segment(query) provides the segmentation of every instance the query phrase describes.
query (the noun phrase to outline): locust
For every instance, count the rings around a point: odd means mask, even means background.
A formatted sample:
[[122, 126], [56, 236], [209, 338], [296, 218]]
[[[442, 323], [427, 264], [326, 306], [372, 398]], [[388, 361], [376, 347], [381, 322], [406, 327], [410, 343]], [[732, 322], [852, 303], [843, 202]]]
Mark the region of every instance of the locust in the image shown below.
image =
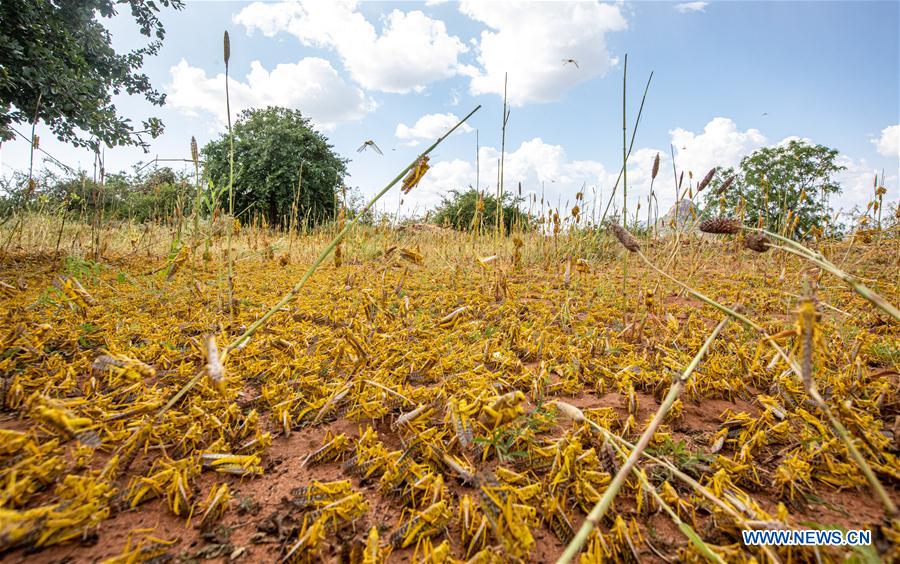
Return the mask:
[[329, 461], [340, 459], [344, 454], [349, 444], [349, 438], [343, 433], [330, 438], [326, 434], [325, 442], [322, 447], [308, 454], [301, 463], [301, 467], [309, 466]]
[[259, 455], [241, 455], [218, 453], [203, 453], [200, 458], [203, 466], [221, 473], [225, 473], [243, 476], [248, 475], [255, 475], [262, 474], [263, 470], [261, 466], [261, 461]]
[[410, 514], [405, 522], [390, 538], [391, 545], [397, 548], [406, 548], [422, 538], [433, 536], [441, 531], [449, 523], [451, 516], [446, 500], [442, 500], [420, 511]]
[[402, 193], [407, 194], [415, 187], [418, 185], [430, 167], [429, 164], [429, 157], [422, 155], [424, 156], [419, 157], [408, 174], [403, 180], [402, 187]]
[[478, 421], [489, 428], [494, 428], [513, 420], [524, 413], [524, 408], [522, 404], [525, 402], [526, 398], [524, 393], [520, 391], [513, 391], [495, 398], [490, 404], [483, 406]]
[[227, 484], [221, 484], [220, 486], [212, 488], [207, 498], [198, 509], [201, 513], [199, 527], [202, 529], [208, 529], [213, 523], [221, 518], [227, 510], [232, 497]]

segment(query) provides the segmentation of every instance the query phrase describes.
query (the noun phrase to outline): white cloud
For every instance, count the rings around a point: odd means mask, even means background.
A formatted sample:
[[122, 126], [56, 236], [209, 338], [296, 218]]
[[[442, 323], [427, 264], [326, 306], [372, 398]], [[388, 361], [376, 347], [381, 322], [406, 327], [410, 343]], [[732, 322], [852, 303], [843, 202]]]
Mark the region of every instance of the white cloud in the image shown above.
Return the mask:
[[783, 139], [776, 144], [777, 147], [786, 147], [790, 142], [794, 141], [809, 145], [813, 145], [814, 143], [811, 138], [798, 136], [788, 136]]
[[[341, 79], [328, 61], [318, 58], [305, 58], [294, 64], [280, 64], [270, 71], [265, 69], [259, 61], [252, 61], [245, 83], [229, 77], [229, 94], [231, 102], [232, 118], [245, 109], [274, 105], [298, 109], [322, 128], [329, 129], [339, 122], [359, 120], [375, 108], [375, 103], [358, 88], [351, 86]], [[183, 59], [170, 69], [172, 82], [168, 90], [168, 102], [189, 114], [196, 114], [196, 109], [213, 113], [222, 124], [226, 122], [225, 89], [225, 76], [221, 73], [213, 77], [207, 77], [205, 70], [190, 65]]]
[[674, 6], [675, 10], [682, 14], [692, 12], [703, 12], [708, 4], [708, 2], [700, 1], [693, 1], [695, 2], [679, 3]]
[[[855, 206], [864, 211], [868, 203], [873, 200], [875, 189], [873, 181], [878, 173], [880, 185], [880, 170], [870, 165], [865, 158], [855, 159], [846, 155], [839, 155], [835, 162], [841, 166], [845, 166], [847, 169], [835, 175], [835, 179], [843, 188], [841, 195], [831, 198], [831, 207], [849, 213]], [[893, 174], [887, 176], [885, 186], [897, 186], [897, 175]]]
[[[502, 95], [504, 88], [504, 72], [509, 74], [508, 94], [511, 105], [519, 106], [531, 102], [541, 102], [559, 99], [575, 85], [604, 74], [618, 62], [607, 50], [605, 37], [608, 32], [624, 30], [628, 27], [619, 6], [592, 2], [462, 2], [459, 9], [470, 18], [486, 25], [489, 29], [481, 33], [477, 58], [480, 68], [461, 68], [460, 72], [471, 77], [470, 88], [473, 94], [492, 93]], [[563, 64], [566, 59], [575, 59], [579, 65]]]
[[[693, 171], [695, 184], [713, 166], [725, 167], [737, 166], [743, 157], [762, 147], [772, 145], [760, 131], [755, 129], [740, 131], [731, 119], [718, 117], [706, 124], [702, 133], [697, 134], [680, 128], [670, 131], [672, 142], [676, 149], [676, 161], [679, 170]], [[831, 197], [831, 208], [842, 209], [847, 212], [857, 205], [863, 209], [873, 197], [873, 180], [877, 170], [863, 158], [856, 158], [842, 154], [837, 157], [836, 164], [847, 168], [833, 177], [842, 187], [842, 194]], [[664, 186], [662, 194], [674, 191], [670, 160], [667, 166], [661, 166], [661, 173], [656, 182], [656, 187]], [[788, 136], [773, 145], [785, 147], [792, 140], [814, 145], [815, 140], [802, 136]], [[896, 176], [888, 176], [887, 185], [896, 185]], [[629, 193], [632, 185], [632, 173], [629, 165]], [[673, 203], [673, 198], [666, 197], [666, 208]], [[661, 197], [660, 208], [662, 214], [664, 208]], [[640, 182], [639, 177], [635, 177], [635, 183]], [[649, 172], [649, 164], [645, 167]]]
[[879, 154], [888, 157], [900, 157], [900, 124], [886, 127], [882, 130], [880, 138], [871, 140]]
[[[534, 137], [506, 154], [504, 181], [507, 192], [515, 193], [521, 181], [523, 194], [535, 193], [539, 209], [542, 193], [545, 199], [545, 210], [561, 205], [574, 206], [576, 193], [583, 190], [585, 198], [582, 208], [587, 216], [596, 213], [596, 219], [600, 219], [608, 201], [620, 169], [620, 163], [610, 163], [609, 168], [599, 161], [570, 159], [562, 146], [544, 142], [540, 137]], [[658, 152], [662, 156], [661, 171], [654, 184], [661, 217], [674, 201], [671, 163], [662, 150], [643, 148], [633, 152], [629, 159], [628, 176], [628, 202], [629, 216], [633, 215], [640, 200], [641, 204], [640, 217], [646, 220], [647, 198], [650, 192], [650, 180], [653, 160]], [[464, 189], [475, 184], [476, 172], [473, 162], [457, 160], [436, 162], [421, 183], [406, 201], [428, 206], [439, 203], [441, 195], [452, 189]], [[481, 147], [480, 152], [480, 188], [493, 194], [496, 185], [500, 151], [493, 147]], [[607, 213], [612, 216], [622, 208], [622, 184]]]
[[[518, 184], [522, 183], [523, 193], [532, 192], [539, 194], [543, 191], [548, 204], [556, 205], [557, 200], [569, 200], [570, 205], [574, 204], [575, 193], [585, 184], [603, 186], [610, 181], [610, 175], [600, 162], [587, 160], [570, 160], [563, 146], [545, 143], [539, 136], [522, 143], [516, 150], [506, 151], [504, 181], [506, 191], [512, 193], [517, 192]], [[408, 200], [420, 205], [434, 205], [452, 189], [464, 190], [476, 184], [476, 172], [474, 163], [458, 159], [435, 162], [420, 184], [411, 194]], [[493, 147], [482, 147], [479, 152], [480, 168], [480, 189], [494, 192], [496, 185], [500, 151]]]
[[[395, 133], [397, 138], [405, 140], [416, 140], [420, 139], [431, 140], [435, 140], [442, 135], [459, 121], [459, 117], [451, 113], [444, 114], [427, 114], [418, 119], [414, 125], [410, 127], [405, 124], [401, 123], [397, 125]], [[457, 130], [457, 132], [469, 132], [473, 129], [467, 124], [463, 124]]]
[[679, 128], [669, 131], [676, 153], [676, 163], [679, 170], [691, 171], [695, 178], [704, 176], [712, 167], [721, 167], [725, 168], [739, 165], [740, 159], [768, 143], [766, 138], [758, 129], [739, 130], [734, 121], [728, 118], [717, 117], [706, 124], [702, 133], [696, 133]]
[[[570, 159], [564, 146], [545, 142], [539, 137], [535, 137], [506, 152], [505, 163], [505, 184], [507, 192], [515, 192], [520, 181], [524, 194], [535, 193], [539, 202], [543, 191], [546, 209], [566, 204], [573, 205], [575, 195], [584, 185], [585, 202], [582, 208], [589, 217], [596, 207], [596, 219], [600, 219], [619, 173], [620, 163]], [[711, 120], [697, 133], [679, 127], [670, 131], [671, 142], [675, 145], [678, 172], [692, 170], [695, 184], [713, 167], [737, 167], [743, 157], [762, 147], [773, 144], [757, 129], [740, 130], [731, 119], [718, 117]], [[661, 159], [659, 173], [652, 185], [661, 218], [675, 202], [675, 181], [669, 149], [635, 148], [630, 156], [627, 176], [629, 217], [633, 217], [640, 202], [639, 220], [646, 221], [653, 163], [657, 153]], [[452, 189], [464, 190], [475, 185], [476, 173], [474, 162], [455, 159], [446, 161], [435, 161], [420, 185], [406, 199], [405, 209], [432, 207]], [[872, 181], [876, 170], [865, 160], [841, 155], [836, 162], [847, 169], [834, 177], [843, 187], [843, 194], [831, 198], [831, 207], [847, 212], [857, 205], [864, 209], [873, 194]], [[481, 147], [480, 152], [480, 188], [491, 193], [495, 190], [500, 152], [496, 147]], [[610, 217], [620, 212], [622, 205], [622, 187], [621, 182], [608, 212]], [[779, 147], [794, 139], [814, 144], [812, 139], [792, 135], [774, 144]], [[897, 175], [888, 175], [886, 186], [897, 186]], [[593, 200], [595, 193], [599, 196], [595, 207]]]
[[330, 48], [336, 51], [353, 80], [367, 89], [396, 93], [423, 90], [428, 83], [454, 76], [457, 72], [459, 55], [469, 50], [457, 37], [448, 35], [444, 22], [427, 17], [422, 11], [401, 12], [395, 9], [384, 17], [384, 25], [380, 35], [357, 9], [357, 2], [349, 0], [323, 2], [314, 1], [271, 3], [256, 2], [246, 7], [233, 18], [235, 23], [243, 25], [249, 33], [257, 30], [270, 37], [284, 31], [293, 35], [305, 45]]

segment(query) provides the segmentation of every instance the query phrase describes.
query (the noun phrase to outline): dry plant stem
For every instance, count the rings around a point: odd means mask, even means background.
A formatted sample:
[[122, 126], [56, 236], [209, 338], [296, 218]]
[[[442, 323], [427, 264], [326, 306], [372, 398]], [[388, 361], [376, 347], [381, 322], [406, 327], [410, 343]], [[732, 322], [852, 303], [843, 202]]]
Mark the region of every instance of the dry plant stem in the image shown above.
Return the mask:
[[[627, 52], [624, 59], [623, 76], [622, 120], [622, 145], [623, 165], [622, 169], [623, 191], [623, 219], [622, 224], [623, 228], [627, 230], [627, 222], [628, 218], [627, 213], [627, 160], [628, 156], [626, 146], [627, 135], [626, 112], [627, 61]], [[623, 324], [626, 323], [628, 311], [627, 306], [627, 277], [629, 253], [625, 253], [623, 257], [622, 296], [622, 302]]]
[[[667, 460], [658, 458], [644, 451], [641, 455], [649, 460], [666, 468], [676, 477], [731, 517], [742, 529], [753, 530], [746, 518], [690, 476], [683, 472]], [[635, 445], [607, 430], [591, 420], [585, 418], [584, 421], [606, 438], [618, 443], [623, 447], [635, 450]], [[773, 553], [769, 547], [760, 546], [772, 562], [779, 563], [780, 559]]]
[[228, 84], [229, 72], [230, 44], [227, 31], [225, 31], [225, 78], [226, 110], [228, 123], [229, 143], [229, 220], [232, 224], [228, 226], [227, 237], [227, 244], [228, 248], [227, 257], [227, 293], [229, 316], [229, 321], [233, 323], [233, 261], [232, 234], [234, 230], [234, 205], [233, 192], [234, 150], [233, 135], [230, 112], [230, 101]]
[[[869, 483], [870, 487], [881, 502], [889, 516], [898, 516], [898, 509], [885, 490], [860, 451], [855, 446], [847, 429], [835, 418], [827, 404], [819, 394], [814, 382], [806, 390], [816, 404], [825, 412], [837, 436], [844, 444], [853, 459]], [[650, 268], [680, 286], [686, 291], [699, 299], [755, 329], [776, 351], [789, 366], [799, 380], [803, 381], [802, 371], [795, 361], [782, 349], [762, 327], [746, 317], [692, 289], [688, 286], [652, 264], [641, 252], [637, 253]]]
[[[658, 491], [649, 481], [644, 473], [635, 466], [631, 470], [645, 490], [650, 493], [660, 507], [664, 509], [669, 516], [683, 534], [708, 560], [722, 564], [724, 564], [724, 560], [709, 547], [689, 524], [683, 521], [671, 507], [663, 500]], [[622, 447], [611, 441], [612, 446], [623, 458], [627, 458], [627, 454]]]
[[769, 244], [769, 247], [786, 252], [807, 260], [848, 284], [856, 293], [892, 317], [900, 323], [900, 311], [881, 296], [860, 282], [854, 277], [835, 266], [822, 255], [794, 241], [763, 229], [744, 227], [744, 230], [758, 232], [770, 236], [789, 245], [787, 246]]
[[712, 343], [729, 321], [726, 316], [714, 329], [681, 375], [672, 385], [667, 395], [631, 453], [588, 516], [577, 534], [569, 544], [556, 564], [565, 564], [572, 561], [586, 541], [591, 531], [600, 521], [610, 507], [614, 498], [624, 484], [626, 479], [670, 409], [679, 396], [689, 378], [709, 349]]
[[770, 247], [776, 249], [804, 258], [848, 284], [855, 292], [874, 305], [892, 317], [896, 321], [900, 321], [900, 310], [888, 302], [881, 296], [857, 280], [851, 275], [837, 268], [829, 262], [815, 258], [788, 247], [769, 244]]
[[507, 80], [508, 76], [505, 72], [504, 79], [504, 96], [502, 112], [501, 147], [501, 153], [498, 174], [497, 201], [496, 224], [496, 233], [498, 241], [505, 230], [502, 230], [503, 224], [503, 203], [504, 181], [505, 149], [506, 130], [509, 116], [509, 111], [507, 108]]
[[315, 271], [362, 216], [363, 218], [376, 202], [396, 184], [403, 179], [407, 172], [411, 170], [422, 157], [427, 155], [482, 107], [479, 105], [423, 152], [378, 193], [374, 196], [362, 210], [350, 221], [343, 228], [322, 251], [318, 257], [292, 289], [287, 293], [261, 317], [251, 325], [239, 336], [226, 346], [222, 354], [222, 363], [230, 352], [243, 343], [270, 319], [273, 315], [284, 307], [303, 287]]
[[[632, 151], [646, 98], [653, 75], [653, 72], [651, 72], [646, 85], [634, 126], [632, 130], [632, 136], [629, 144], [628, 157]], [[601, 217], [599, 224], [604, 224], [610, 206], [616, 194], [616, 190], [623, 175], [624, 168], [620, 170], [615, 183], [614, 184], [612, 192]]]

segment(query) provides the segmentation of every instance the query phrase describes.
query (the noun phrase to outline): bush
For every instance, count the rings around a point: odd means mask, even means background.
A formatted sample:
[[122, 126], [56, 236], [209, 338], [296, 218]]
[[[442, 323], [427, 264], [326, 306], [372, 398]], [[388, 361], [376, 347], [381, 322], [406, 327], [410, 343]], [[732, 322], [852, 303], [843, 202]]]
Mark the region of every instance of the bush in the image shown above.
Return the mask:
[[[466, 231], [477, 229], [488, 231], [496, 228], [498, 216], [498, 198], [492, 195], [482, 194], [472, 187], [463, 192], [452, 190], [449, 197], [444, 197], [442, 202], [435, 211], [433, 220], [436, 224]], [[514, 228], [518, 230], [530, 230], [534, 225], [534, 218], [518, 208], [523, 199], [514, 197], [507, 193], [502, 196], [502, 211], [504, 230], [508, 235]]]
[[[299, 111], [276, 107], [243, 111], [234, 126], [234, 211], [241, 221], [258, 214], [265, 215], [269, 225], [287, 227], [290, 223], [290, 215], [296, 198], [298, 219], [315, 224], [333, 219], [335, 215], [336, 189], [342, 184], [346, 171], [346, 161], [334, 152], [326, 137], [313, 129], [309, 119], [302, 116]], [[223, 209], [228, 210], [227, 193], [230, 170], [229, 138], [227, 133], [203, 147], [207, 176], [219, 187], [226, 187], [226, 200], [220, 203]], [[302, 169], [302, 183], [299, 182]]]

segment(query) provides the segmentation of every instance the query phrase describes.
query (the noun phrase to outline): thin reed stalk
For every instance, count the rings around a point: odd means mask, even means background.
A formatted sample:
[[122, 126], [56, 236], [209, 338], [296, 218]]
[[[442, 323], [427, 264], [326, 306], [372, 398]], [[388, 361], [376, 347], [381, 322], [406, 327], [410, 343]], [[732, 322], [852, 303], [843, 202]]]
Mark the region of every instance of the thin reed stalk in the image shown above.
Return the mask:
[[225, 82], [226, 104], [227, 121], [229, 137], [229, 219], [230, 223], [227, 230], [227, 295], [229, 315], [229, 320], [233, 322], [233, 260], [232, 237], [235, 226], [233, 181], [234, 173], [234, 141], [230, 110], [229, 79], [230, 39], [229, 34], [225, 30], [223, 44], [223, 48], [225, 67]]
[[781, 250], [807, 260], [848, 284], [856, 293], [889, 315], [896, 321], [900, 321], [900, 310], [878, 294], [859, 281], [855, 277], [839, 268], [832, 263], [820, 253], [812, 250], [793, 240], [761, 228], [756, 228], [741, 226], [742, 230], [763, 234], [783, 242], [788, 246], [767, 244], [769, 248]]
[[[887, 493], [868, 463], [854, 444], [848, 431], [833, 414], [830, 408], [818, 392], [814, 382], [807, 386], [807, 392], [813, 400], [823, 411], [834, 429], [835, 433], [845, 446], [869, 484], [871, 488], [884, 507], [887, 514], [891, 516], [898, 516], [898, 509]], [[741, 314], [711, 299], [690, 287], [652, 264], [641, 252], [636, 252], [650, 268], [678, 285], [693, 296], [753, 328], [773, 347], [781, 358], [787, 363], [791, 370], [800, 380], [804, 381], [803, 370], [765, 330], [764, 328]]]
[[[693, 478], [665, 459], [657, 457], [644, 450], [640, 455], [648, 460], [665, 468], [686, 485], [691, 488], [724, 513], [731, 517], [738, 526], [745, 530], [751, 530], [755, 529], [747, 519], [706, 487], [702, 485]], [[551, 403], [559, 408], [562, 413], [574, 421], [587, 424], [592, 430], [598, 433], [608, 440], [624, 448], [634, 450], [637, 446], [612, 432], [586, 417], [580, 409], [572, 405], [559, 400], [553, 400]], [[780, 563], [779, 558], [767, 547], [763, 546], [762, 549], [773, 563]]]
[[572, 561], [586, 541], [592, 529], [597, 526], [610, 507], [614, 499], [658, 428], [680, 395], [686, 383], [709, 349], [712, 343], [727, 324], [729, 318], [725, 317], [714, 329], [678, 379], [671, 386], [668, 393], [632, 451], [586, 519], [576, 535], [558, 560], [556, 564], [565, 564]]
[[505, 230], [503, 227], [503, 203], [504, 183], [505, 149], [506, 131], [510, 112], [507, 102], [507, 80], [508, 76], [505, 72], [504, 79], [504, 95], [502, 115], [501, 134], [501, 153], [499, 162], [498, 175], [497, 205], [496, 220], [497, 232], [496, 230], [498, 241]]
[[[627, 141], [627, 125], [626, 98], [627, 76], [627, 63], [628, 57], [626, 52], [624, 59], [623, 76], [622, 117], [622, 152], [623, 162], [622, 171], [623, 193], [623, 208], [622, 227], [627, 229], [627, 163], [628, 155], [626, 147]], [[623, 257], [622, 292], [622, 309], [623, 319], [627, 318], [628, 311], [627, 288], [627, 277], [629, 253], [625, 253]]]
[[[654, 73], [651, 71], [643, 93], [637, 116], [632, 130], [632, 134], [627, 154], [625, 160], [627, 165], [627, 158], [632, 152], [638, 128], [642, 115], [643, 109], [651, 81]], [[616, 194], [617, 189], [624, 173], [624, 166], [619, 172], [611, 193], [600, 219], [599, 224], [604, 224], [610, 207]]]

